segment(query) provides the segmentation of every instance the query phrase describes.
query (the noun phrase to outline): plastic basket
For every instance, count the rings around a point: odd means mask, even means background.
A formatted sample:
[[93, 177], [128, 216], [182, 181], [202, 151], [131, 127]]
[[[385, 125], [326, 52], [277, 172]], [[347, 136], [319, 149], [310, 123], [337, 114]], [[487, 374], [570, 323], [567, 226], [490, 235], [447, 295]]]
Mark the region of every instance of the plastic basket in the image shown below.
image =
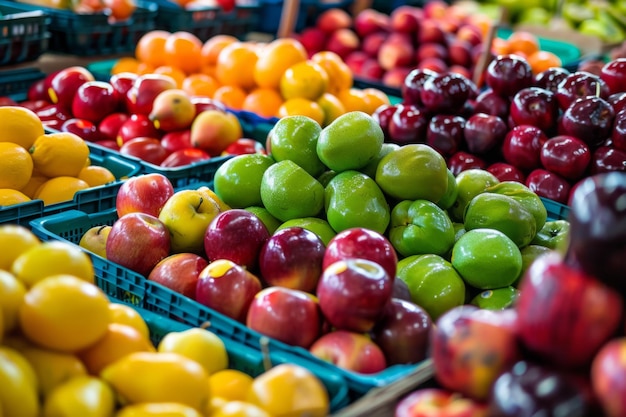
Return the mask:
[[[162, 316], [190, 326], [200, 326], [206, 322], [211, 322], [211, 328], [216, 332], [256, 350], [261, 350], [262, 340], [267, 338], [244, 325], [193, 300], [145, 278], [141, 275], [89, 252], [93, 263], [98, 285], [106, 291], [108, 295], [117, 300], [131, 303]], [[394, 365], [376, 374], [367, 375], [345, 370], [315, 357], [306, 349], [289, 345], [273, 339], [269, 339], [268, 346], [271, 351], [291, 356], [296, 360], [315, 365], [329, 373], [339, 374], [347, 383], [351, 398], [358, 398], [373, 388], [387, 385], [412, 373], [419, 365]], [[33, 232], [43, 240], [64, 240], [77, 244], [85, 231], [94, 226], [107, 224], [111, 225], [118, 217], [114, 208], [103, 212], [89, 214], [73, 210], [35, 220], [30, 223]]]
[[546, 208], [548, 216], [548, 220], [568, 220], [570, 208], [567, 206], [552, 200], [542, 197], [540, 197]]
[[224, 11], [222, 18], [222, 26], [221, 33], [243, 39], [247, 33], [254, 31], [258, 25], [259, 19], [260, 5], [258, 1], [254, 0], [241, 0], [236, 2], [235, 9], [227, 13]]
[[45, 78], [46, 74], [36, 68], [28, 68], [0, 71], [0, 96], [6, 96], [11, 98], [16, 101], [26, 100], [28, 88], [38, 80]]
[[[262, 352], [251, 348], [233, 340], [226, 338], [222, 335], [229, 359], [229, 368], [239, 370], [255, 378], [266, 370]], [[324, 369], [311, 364], [306, 364], [306, 368], [319, 378], [328, 391], [331, 411], [336, 411], [348, 405], [348, 390], [346, 382], [337, 374], [329, 373]], [[148, 326], [152, 343], [156, 346], [168, 333], [185, 331], [193, 327], [164, 317], [144, 309], [136, 308]], [[267, 355], [272, 366], [288, 363], [298, 364], [298, 359], [282, 352], [277, 352], [270, 350]]]
[[[108, 13], [81, 14], [68, 10], [49, 8], [28, 4], [19, 3], [29, 10], [43, 10], [50, 18], [49, 30], [51, 34], [48, 50], [82, 56], [89, 56], [133, 52], [140, 37], [155, 28], [155, 19], [158, 9], [156, 4], [147, 2], [139, 1], [133, 15], [127, 20], [110, 24]], [[17, 4], [9, 1], [0, 1], [0, 5], [10, 4]]]
[[155, 19], [156, 29], [165, 30], [170, 32], [185, 31], [192, 33], [198, 37], [201, 41], [205, 41], [215, 35], [222, 33], [223, 10], [219, 6], [205, 5], [199, 6], [192, 9], [185, 9], [173, 1], [169, 0], [149, 0], [158, 6], [158, 12]]
[[15, 4], [3, 2], [0, 6], [0, 65], [9, 65], [36, 60], [41, 54], [47, 50], [50, 36], [48, 29], [50, 19], [48, 15], [40, 10], [31, 10], [19, 4]]
[[114, 207], [118, 191], [124, 179], [138, 174], [140, 170], [139, 164], [127, 160], [108, 153], [104, 153], [90, 144], [90, 158], [92, 164], [105, 167], [111, 171], [118, 180], [112, 183], [90, 188], [77, 192], [72, 200], [44, 206], [43, 200], [36, 200], [0, 208], [0, 223], [13, 223], [27, 226], [31, 220], [47, 215], [61, 212], [71, 209], [80, 210], [89, 213], [99, 212]]

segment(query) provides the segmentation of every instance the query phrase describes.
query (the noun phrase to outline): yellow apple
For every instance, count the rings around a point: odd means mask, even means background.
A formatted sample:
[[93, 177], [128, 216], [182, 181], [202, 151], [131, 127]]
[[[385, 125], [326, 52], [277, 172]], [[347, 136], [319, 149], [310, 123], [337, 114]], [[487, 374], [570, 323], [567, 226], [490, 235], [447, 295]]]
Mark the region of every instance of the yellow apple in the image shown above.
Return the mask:
[[201, 364], [209, 375], [228, 368], [228, 354], [225, 345], [221, 338], [214, 333], [204, 328], [192, 328], [178, 332], [170, 332], [161, 340], [157, 347], [157, 352], [164, 352], [177, 353], [188, 358], [196, 361]]
[[79, 242], [79, 246], [106, 259], [106, 244], [108, 236], [111, 230], [111, 226], [107, 225], [100, 225], [96, 226], [93, 226], [84, 233]]

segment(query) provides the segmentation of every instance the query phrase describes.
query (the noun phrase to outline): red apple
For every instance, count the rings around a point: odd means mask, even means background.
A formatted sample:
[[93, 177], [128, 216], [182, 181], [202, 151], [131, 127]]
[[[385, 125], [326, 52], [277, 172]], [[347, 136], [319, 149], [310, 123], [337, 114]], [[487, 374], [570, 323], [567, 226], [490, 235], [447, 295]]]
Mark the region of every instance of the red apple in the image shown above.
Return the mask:
[[411, 67], [397, 67], [389, 70], [385, 72], [382, 79], [382, 83], [389, 87], [400, 88], [403, 84], [406, 77], [412, 69]]
[[380, 80], [384, 77], [385, 71], [380, 64], [377, 59], [372, 58], [368, 58], [361, 64], [360, 72], [354, 74], [361, 77], [372, 80]]
[[177, 253], [169, 256], [161, 260], [151, 271], [148, 276], [149, 280], [156, 282], [174, 291], [192, 299], [196, 299], [196, 287], [199, 275], [208, 264], [207, 260], [196, 254], [190, 253]]
[[407, 67], [414, 64], [415, 52], [414, 48], [410, 42], [398, 42], [386, 41], [381, 46], [378, 53], [378, 60], [382, 68], [389, 70], [399, 67]]
[[117, 141], [118, 134], [121, 127], [131, 116], [125, 113], [116, 112], [108, 115], [102, 119], [98, 125], [98, 130], [103, 137], [107, 139]]
[[299, 34], [298, 38], [300, 42], [305, 48], [309, 54], [313, 54], [319, 52], [323, 50], [327, 40], [327, 32], [317, 27], [305, 27]]
[[512, 165], [506, 163], [500, 162], [495, 162], [487, 167], [486, 170], [493, 174], [500, 182], [509, 181], [516, 181], [521, 183], [525, 183], [525, 176], [523, 172], [516, 167]]
[[399, 299], [391, 299], [385, 309], [382, 316], [371, 331], [372, 340], [383, 350], [388, 365], [399, 364], [408, 364], [421, 362], [427, 358], [430, 341], [430, 334], [432, 327], [432, 320], [425, 310], [412, 302]]
[[502, 372], [507, 369], [520, 358], [515, 329], [516, 321], [516, 312], [510, 309], [504, 310], [487, 310], [468, 305], [453, 308], [439, 317], [432, 331], [432, 339], [431, 350], [436, 380], [445, 388], [456, 391], [473, 399], [481, 401], [487, 398], [493, 383]]
[[380, 32], [375, 32], [368, 35], [363, 38], [361, 44], [361, 50], [367, 54], [371, 57], [376, 58], [378, 55], [379, 50], [382, 45], [386, 40], [388, 36], [386, 32], [378, 31]]
[[91, 121], [96, 124], [102, 120], [105, 116], [118, 111], [121, 100], [119, 95], [112, 85], [106, 82], [98, 81], [88, 81], [80, 86], [73, 98], [71, 109], [75, 117]]
[[249, 308], [256, 294], [262, 289], [262, 285], [257, 276], [234, 262], [224, 259], [217, 259], [209, 264], [199, 275], [195, 292], [195, 298], [199, 303], [215, 310], [239, 322], [245, 322]]
[[451, 42], [447, 45], [449, 53], [449, 65], [456, 65], [460, 66], [464, 68], [471, 68], [473, 59], [472, 54], [473, 45], [468, 41], [461, 39], [457, 38], [453, 38]]
[[579, 139], [573, 136], [563, 135], [558, 135], [544, 142], [541, 148], [540, 155], [541, 163], [545, 169], [555, 173], [568, 180], [575, 181], [583, 177], [589, 166], [591, 159], [591, 151], [586, 143]]
[[171, 182], [165, 175], [158, 173], [151, 173], [132, 177], [124, 181], [119, 188], [116, 199], [116, 206], [118, 217], [122, 217], [126, 214], [134, 212], [142, 212], [157, 217], [165, 203], [174, 193], [174, 188]]
[[105, 148], [117, 151], [120, 149], [117, 143], [118, 142], [114, 140], [105, 139], [94, 142], [94, 144]]
[[465, 23], [459, 27], [456, 33], [457, 39], [461, 39], [467, 41], [474, 46], [482, 44], [483, 40], [483, 36], [481, 31], [476, 25], [469, 23]]
[[189, 129], [177, 131], [168, 132], [163, 135], [161, 139], [161, 144], [167, 151], [171, 153], [180, 150], [190, 148], [192, 147], [191, 140], [191, 132]]
[[337, 261], [349, 258], [360, 258], [369, 260], [377, 263], [383, 267], [390, 278], [395, 279], [398, 259], [395, 249], [385, 236], [377, 232], [366, 228], [357, 227], [345, 230], [335, 235], [328, 243], [323, 259], [323, 269], [325, 269], [333, 263]]
[[50, 86], [48, 90], [49, 97], [51, 102], [59, 105], [69, 110], [72, 106], [73, 97], [80, 86], [89, 81], [95, 81], [93, 74], [85, 68], [80, 66], [72, 66], [61, 70], [52, 77], [50, 81]]
[[412, 392], [400, 400], [395, 408], [395, 417], [488, 417], [487, 406], [471, 399], [459, 396], [458, 393], [439, 388], [421, 388]]
[[342, 9], [333, 7], [322, 12], [316, 19], [316, 27], [327, 33], [332, 33], [341, 29], [347, 29], [352, 27], [352, 19], [351, 15]]
[[343, 369], [363, 374], [372, 374], [383, 371], [387, 366], [383, 352], [369, 337], [363, 334], [342, 330], [335, 330], [320, 336], [311, 346], [309, 350], [312, 355]]
[[196, 109], [196, 114], [199, 114], [207, 110], [215, 110], [222, 111], [226, 112], [226, 107], [220, 102], [208, 97], [202, 96], [191, 96], [191, 102], [195, 105]]
[[319, 304], [324, 316], [332, 326], [338, 329], [359, 332], [366, 332], [371, 330], [382, 315], [386, 304], [390, 301], [393, 288], [393, 279], [380, 264], [369, 260], [357, 258], [347, 258], [333, 263], [325, 268], [319, 281], [316, 293], [319, 299]]
[[543, 169], [535, 169], [527, 175], [526, 181], [525, 185], [541, 197], [547, 198], [563, 204], [567, 204], [570, 190], [570, 183], [565, 179], [559, 175], [550, 171]]
[[252, 271], [257, 267], [259, 254], [265, 242], [269, 239], [270, 235], [263, 222], [252, 212], [241, 209], [231, 209], [219, 213], [210, 224], [206, 231], [204, 243], [205, 251], [209, 262], [218, 259], [228, 259]]
[[50, 99], [46, 99], [42, 100], [33, 100], [35, 101], [30, 100], [22, 101], [18, 104], [21, 106], [29, 109], [33, 111], [33, 112], [37, 112], [38, 110], [43, 108], [52, 104], [49, 100]]
[[140, 114], [133, 114], [119, 127], [116, 139], [120, 147], [125, 143], [137, 137], [144, 137], [161, 138], [161, 133], [156, 128], [151, 120], [146, 115]]
[[159, 165], [166, 168], [173, 167], [177, 167], [184, 166], [196, 163], [210, 159], [211, 157], [207, 152], [201, 149], [190, 147], [191, 148], [181, 149], [177, 150], [168, 154], [166, 157]]
[[350, 53], [359, 49], [360, 45], [360, 40], [356, 34], [350, 28], [343, 28], [335, 31], [330, 34], [326, 43], [326, 50], [333, 52], [343, 58], [347, 57]]
[[520, 339], [527, 348], [550, 362], [570, 369], [577, 367], [589, 365], [597, 351], [614, 333], [620, 324], [624, 302], [619, 294], [579, 269], [565, 264], [560, 253], [553, 251], [538, 258], [530, 265], [522, 279], [520, 286], [520, 292], [515, 308], [518, 313], [518, 330]]
[[1, 96], [0, 99], [0, 106], [18, 106], [18, 104], [13, 98], [6, 96]]
[[[45, 124], [48, 122], [55, 122], [54, 125], [57, 126], [56, 130], [60, 130], [60, 126], [66, 121], [73, 117], [69, 109], [59, 104], [50, 104], [46, 106], [39, 109], [35, 112], [41, 121]], [[53, 127], [52, 124], [49, 123], [50, 127]]]
[[50, 102], [50, 97], [48, 93], [48, 89], [50, 86], [50, 82], [52, 77], [48, 76], [36, 81], [30, 85], [27, 91], [27, 99], [30, 101], [35, 101], [44, 100]]
[[370, 59], [369, 55], [362, 51], [358, 50], [351, 53], [344, 57], [344, 61], [348, 67], [349, 67], [353, 74], [358, 75], [362, 74], [364, 63], [369, 59]]
[[267, 285], [277, 285], [312, 293], [316, 288], [322, 271], [322, 261], [325, 255], [325, 248], [321, 239], [313, 232], [300, 227], [288, 227], [276, 231], [264, 244], [259, 255], [259, 267], [262, 278]]
[[222, 155], [232, 155], [253, 154], [257, 153], [266, 155], [267, 153], [262, 143], [250, 138], [239, 138], [234, 142], [226, 147], [226, 148], [222, 153]]
[[503, 156], [505, 161], [523, 171], [528, 172], [541, 166], [540, 156], [542, 148], [548, 139], [545, 133], [539, 128], [533, 125], [526, 125], [522, 124], [516, 126], [507, 133], [501, 147]]
[[371, 8], [366, 8], [357, 14], [354, 19], [354, 28], [357, 34], [362, 38], [372, 33], [390, 30], [390, 16]]
[[443, 73], [448, 72], [449, 68], [447, 62], [440, 58], [436, 57], [427, 57], [417, 63], [416, 69], [421, 70], [429, 70], [439, 74]]
[[163, 91], [176, 88], [176, 82], [169, 76], [161, 74], [145, 74], [139, 76], [134, 82], [132, 87], [127, 91], [125, 104], [129, 112], [135, 114], [149, 115], [152, 110], [152, 105], [155, 98]]
[[445, 46], [446, 42], [446, 37], [445, 33], [440, 24], [436, 19], [426, 18], [421, 21], [420, 25], [420, 29], [417, 33], [417, 44], [430, 43], [439, 43]]
[[135, 157], [145, 162], [156, 165], [160, 165], [169, 155], [168, 151], [162, 146], [159, 139], [154, 137], [137, 137], [121, 144], [119, 152], [123, 155]]
[[307, 348], [320, 337], [323, 318], [317, 301], [313, 295], [302, 291], [276, 286], [266, 288], [257, 293], [249, 307], [245, 324], [251, 329], [262, 334], [292, 346]]
[[[109, 82], [117, 92], [120, 98], [125, 98], [128, 91], [133, 85], [135, 81], [139, 76], [138, 74], [127, 72], [121, 72], [123, 73], [114, 74], [109, 78]], [[122, 105], [123, 103], [125, 107], [125, 100], [121, 99]]]
[[416, 51], [416, 62], [420, 62], [428, 58], [437, 58], [444, 61], [447, 61], [449, 56], [449, 52], [447, 48], [443, 45], [439, 43], [425, 43], [417, 46]]
[[423, 17], [422, 10], [416, 7], [408, 5], [402, 5], [393, 9], [390, 15], [390, 25], [392, 30], [396, 32], [416, 33], [419, 29], [420, 23]]
[[136, 212], [127, 214], [117, 219], [113, 224], [106, 243], [106, 254], [107, 260], [118, 264], [146, 277], [159, 262], [170, 254], [170, 234], [166, 226], [156, 217], [149, 214]]
[[61, 128], [62, 131], [74, 133], [86, 141], [91, 142], [96, 142], [103, 139], [103, 137], [99, 131], [96, 125], [90, 121], [78, 118], [67, 119], [62, 125]]
[[596, 355], [593, 361], [591, 369], [591, 380], [594, 393], [602, 406], [607, 417], [617, 417], [626, 415], [626, 338], [622, 337], [617, 339], [612, 340], [605, 344]]

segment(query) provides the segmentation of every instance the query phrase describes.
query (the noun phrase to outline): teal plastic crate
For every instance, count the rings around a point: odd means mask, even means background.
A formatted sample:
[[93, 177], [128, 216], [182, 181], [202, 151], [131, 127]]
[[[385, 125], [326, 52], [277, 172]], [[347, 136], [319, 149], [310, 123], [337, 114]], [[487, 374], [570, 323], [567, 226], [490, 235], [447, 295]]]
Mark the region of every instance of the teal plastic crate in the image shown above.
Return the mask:
[[124, 179], [139, 174], [141, 165], [112, 154], [102, 151], [89, 143], [91, 165], [103, 166], [111, 171], [118, 181], [80, 191], [74, 195], [73, 200], [58, 203], [45, 206], [42, 200], [35, 200], [9, 206], [0, 207], [0, 223], [12, 223], [27, 226], [31, 220], [72, 209], [80, 210], [89, 213], [99, 212], [115, 207], [117, 193]]
[[[257, 377], [266, 370], [264, 354], [259, 350], [254, 349], [239, 342], [227, 338], [215, 332], [224, 342], [229, 357], [229, 368], [241, 371], [253, 377]], [[347, 383], [338, 374], [329, 373], [324, 369], [311, 364], [306, 364], [306, 368], [316, 376], [325, 386], [329, 396], [331, 411], [336, 411], [348, 405], [349, 400]], [[148, 326], [152, 343], [156, 346], [168, 333], [184, 331], [194, 327], [162, 316], [150, 311], [140, 308], [134, 307], [140, 314]], [[298, 364], [298, 359], [280, 351], [269, 350], [267, 358], [272, 366], [290, 363]], [[212, 326], [207, 329], [213, 331]]]
[[49, 28], [50, 18], [44, 11], [38, 10], [31, 10], [19, 4], [3, 3], [0, 6], [0, 65], [9, 65], [36, 60], [42, 54], [47, 50], [50, 36]]
[[240, 0], [236, 2], [235, 9], [229, 12], [224, 12], [222, 18], [222, 26], [221, 33], [224, 34], [234, 36], [240, 39], [245, 39], [247, 34], [255, 30], [259, 23], [260, 13], [261, 7], [259, 1], [261, 0]]
[[[108, 14], [102, 12], [89, 14], [83, 13], [76, 13], [70, 10], [57, 9], [22, 3], [20, 5], [30, 11], [42, 11], [50, 17], [49, 31], [50, 35], [48, 50], [61, 53], [83, 56], [92, 56], [123, 53], [134, 52], [137, 43], [141, 36], [155, 28], [155, 20], [158, 8], [155, 3], [144, 2], [140, 0], [132, 16], [127, 20], [114, 23], [110, 23]], [[0, 6], [18, 4], [11, 1], [1, 0]]]
[[27, 99], [27, 92], [29, 87], [37, 81], [45, 78], [46, 74], [34, 67], [25, 68], [0, 71], [0, 96], [7, 96], [18, 102]]
[[192, 33], [202, 41], [205, 41], [211, 37], [221, 33], [222, 29], [223, 11], [218, 5], [204, 5], [191, 9], [187, 9], [170, 0], [149, 0], [158, 6], [158, 12], [155, 19], [156, 29], [163, 30], [170, 32], [185, 31]]
[[570, 208], [567, 206], [552, 200], [542, 197], [540, 197], [546, 208], [548, 215], [548, 220], [568, 220]]
[[[306, 349], [292, 346], [264, 336], [250, 329], [246, 326], [191, 299], [149, 280], [138, 274], [92, 253], [88, 252], [93, 262], [97, 284], [113, 299], [124, 301], [162, 316], [190, 326], [200, 326], [206, 322], [210, 322], [213, 330], [220, 334], [256, 350], [260, 350], [262, 345], [261, 339], [269, 339], [268, 346], [271, 351], [291, 356], [295, 362], [319, 367], [330, 374], [338, 374], [347, 382], [350, 399], [358, 398], [373, 388], [384, 386], [411, 374], [425, 363], [406, 365], [394, 365], [376, 374], [367, 375], [345, 370], [314, 356]], [[62, 240], [77, 244], [85, 231], [94, 226], [107, 224], [111, 226], [118, 216], [114, 208], [103, 212], [89, 214], [73, 210], [34, 220], [30, 224], [33, 231], [42, 240]], [[426, 380], [431, 376], [425, 375]]]

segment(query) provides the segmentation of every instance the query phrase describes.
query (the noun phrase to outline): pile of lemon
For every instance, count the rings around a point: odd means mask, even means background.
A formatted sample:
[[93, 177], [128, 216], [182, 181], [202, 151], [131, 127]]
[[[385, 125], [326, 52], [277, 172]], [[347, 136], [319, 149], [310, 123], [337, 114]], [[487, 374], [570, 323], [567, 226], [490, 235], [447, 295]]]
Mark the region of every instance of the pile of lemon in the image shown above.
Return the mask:
[[0, 107], [0, 180], [0, 207], [21, 203], [37, 199], [43, 200], [44, 206], [71, 200], [77, 191], [109, 183], [117, 180], [112, 172], [104, 167], [91, 164], [89, 147], [85, 141], [77, 135], [68, 132], [46, 133], [42, 123], [35, 113], [26, 108], [15, 106]]
[[59, 241], [42, 242], [24, 226], [0, 224], [0, 415], [28, 417], [111, 417], [164, 416], [200, 417], [253, 416], [261, 417], [295, 415], [325, 416], [328, 412], [328, 395], [322, 383], [306, 369], [296, 365], [277, 365], [254, 378], [242, 372], [228, 368], [229, 358], [224, 341], [208, 329], [196, 328], [166, 334], [155, 347], [151, 341], [149, 328], [141, 315], [130, 306], [111, 302], [94, 282], [94, 268], [88, 255], [75, 245]]

